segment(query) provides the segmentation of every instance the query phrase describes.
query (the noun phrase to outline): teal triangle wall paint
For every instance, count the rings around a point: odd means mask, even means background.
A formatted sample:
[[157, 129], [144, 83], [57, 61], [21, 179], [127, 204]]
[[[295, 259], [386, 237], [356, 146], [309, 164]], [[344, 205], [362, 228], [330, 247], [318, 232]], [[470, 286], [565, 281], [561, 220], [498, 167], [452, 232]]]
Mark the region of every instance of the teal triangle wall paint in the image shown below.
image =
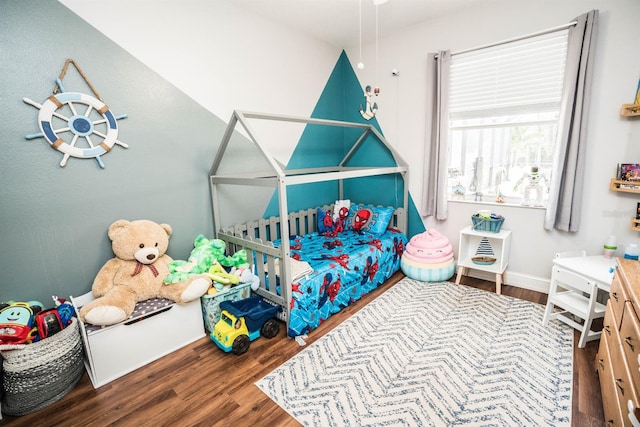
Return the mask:
[[[359, 110], [365, 107], [366, 100], [363, 89], [346, 54], [343, 50], [337, 61], [310, 117], [370, 124], [383, 134], [375, 116], [370, 121], [363, 118]], [[333, 128], [314, 126], [307, 126], [303, 132], [286, 168], [300, 168], [334, 166], [343, 158], [360, 132], [355, 129]], [[394, 176], [380, 176], [347, 180], [344, 184], [344, 197], [354, 202], [396, 206], [401, 204], [404, 190], [402, 178]], [[331, 203], [339, 198], [339, 189], [337, 181], [291, 186], [287, 188], [289, 210], [294, 211]], [[392, 154], [383, 145], [374, 143], [375, 139], [371, 137], [370, 141], [365, 141], [348, 166], [369, 165], [389, 166], [395, 164]], [[412, 200], [410, 200], [408, 208], [409, 226], [409, 235], [423, 232], [425, 228]], [[265, 211], [264, 217], [278, 216], [278, 204], [277, 191], [273, 196]]]

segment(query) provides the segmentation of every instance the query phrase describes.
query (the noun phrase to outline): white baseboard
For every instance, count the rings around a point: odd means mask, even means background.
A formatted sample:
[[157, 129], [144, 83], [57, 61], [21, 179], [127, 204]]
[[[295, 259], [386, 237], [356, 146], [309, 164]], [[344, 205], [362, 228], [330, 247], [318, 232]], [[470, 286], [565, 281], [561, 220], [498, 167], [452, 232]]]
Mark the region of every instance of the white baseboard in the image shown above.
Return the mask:
[[[519, 287], [525, 289], [548, 294], [550, 279], [521, 274], [515, 272], [511, 272], [507, 269], [505, 276], [505, 280], [503, 284]], [[470, 269], [469, 272], [469, 276], [472, 277], [495, 282], [495, 274], [478, 270]]]

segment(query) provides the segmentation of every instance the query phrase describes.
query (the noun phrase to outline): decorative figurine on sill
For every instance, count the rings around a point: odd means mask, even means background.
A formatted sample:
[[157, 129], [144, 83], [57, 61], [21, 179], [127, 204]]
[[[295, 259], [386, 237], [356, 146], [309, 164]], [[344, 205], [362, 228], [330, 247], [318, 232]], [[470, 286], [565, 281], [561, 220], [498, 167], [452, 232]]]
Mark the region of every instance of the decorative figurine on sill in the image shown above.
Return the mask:
[[495, 202], [498, 203], [505, 203], [505, 199], [504, 195], [500, 192], [499, 192], [496, 198]]
[[[524, 206], [544, 206], [544, 203], [542, 199], [542, 183], [546, 187], [546, 191], [549, 192], [549, 185], [545, 176], [539, 173], [537, 166], [531, 166], [531, 174], [524, 174], [522, 178], [519, 179], [514, 187], [514, 191], [517, 191], [519, 186], [523, 181], [527, 180], [528, 182], [524, 189], [523, 199], [521, 203]], [[535, 200], [531, 196], [531, 192], [535, 192]]]
[[449, 170], [449, 178], [450, 182], [456, 182], [451, 188], [451, 198], [454, 199], [464, 200], [466, 192], [466, 187], [462, 185], [461, 179], [462, 173], [459, 168], [454, 168]]
[[451, 191], [451, 195], [453, 199], [459, 199], [464, 200], [466, 189], [459, 181], [456, 185], [452, 186]]

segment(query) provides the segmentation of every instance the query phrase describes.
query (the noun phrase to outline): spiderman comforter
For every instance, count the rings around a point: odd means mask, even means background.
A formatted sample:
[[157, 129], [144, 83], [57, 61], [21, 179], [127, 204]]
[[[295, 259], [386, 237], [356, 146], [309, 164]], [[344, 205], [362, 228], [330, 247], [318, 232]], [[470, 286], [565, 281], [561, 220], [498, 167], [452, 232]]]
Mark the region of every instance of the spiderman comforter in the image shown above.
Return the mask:
[[402, 253], [408, 239], [402, 232], [390, 229], [379, 235], [358, 232], [352, 230], [342, 232], [333, 237], [315, 233], [292, 237], [290, 243], [292, 258], [308, 262], [313, 269], [312, 273], [291, 284], [292, 299], [288, 335], [292, 337], [305, 334], [319, 326], [327, 318], [360, 298], [383, 283], [399, 269]]

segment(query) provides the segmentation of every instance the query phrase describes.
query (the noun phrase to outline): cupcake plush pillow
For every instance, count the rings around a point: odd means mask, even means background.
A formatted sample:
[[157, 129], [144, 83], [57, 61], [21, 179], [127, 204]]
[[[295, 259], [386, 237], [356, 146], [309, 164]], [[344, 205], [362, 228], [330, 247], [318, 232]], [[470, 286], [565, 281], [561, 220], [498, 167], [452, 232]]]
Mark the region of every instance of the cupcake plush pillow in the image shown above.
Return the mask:
[[436, 282], [450, 279], [454, 275], [456, 266], [453, 252], [453, 248], [449, 240], [436, 230], [431, 229], [412, 237], [406, 247], [401, 260], [401, 268], [404, 274], [409, 277], [416, 280], [431, 282]]

